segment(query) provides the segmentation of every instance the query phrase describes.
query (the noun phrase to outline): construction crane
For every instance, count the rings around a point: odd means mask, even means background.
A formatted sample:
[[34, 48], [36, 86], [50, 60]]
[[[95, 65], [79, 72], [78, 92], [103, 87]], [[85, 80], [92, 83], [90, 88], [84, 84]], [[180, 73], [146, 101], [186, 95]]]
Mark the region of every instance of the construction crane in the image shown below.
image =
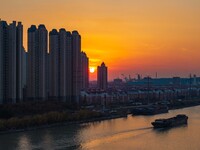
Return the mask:
[[124, 74], [120, 74], [122, 75], [124, 80], [126, 81], [124, 82], [128, 82], [129, 80]]
[[137, 78], [137, 80], [141, 80], [142, 79], [142, 75], [141, 75], [137, 73], [136, 72]]
[[125, 81], [126, 82], [128, 82], [128, 78], [123, 74], [121, 74], [123, 78]]
[[124, 80], [125, 80], [125, 82], [133, 81], [134, 80], [129, 73], [128, 77], [127, 78], [124, 74], [120, 74], [122, 75]]

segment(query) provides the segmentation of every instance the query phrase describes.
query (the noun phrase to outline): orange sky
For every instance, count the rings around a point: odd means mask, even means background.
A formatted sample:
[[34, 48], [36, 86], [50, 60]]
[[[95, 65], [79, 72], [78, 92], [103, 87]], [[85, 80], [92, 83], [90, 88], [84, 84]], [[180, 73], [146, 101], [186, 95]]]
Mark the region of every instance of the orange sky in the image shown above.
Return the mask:
[[[1, 7], [0, 12], [2, 20], [6, 20], [9, 22], [13, 20], [22, 21], [24, 26], [24, 46], [27, 47], [26, 40], [26, 36], [27, 28], [32, 24], [45, 24], [48, 30], [55, 28], [59, 29], [63, 27], [70, 31], [75, 29], [79, 31], [82, 37], [82, 50], [85, 51], [90, 58], [90, 66], [95, 66], [100, 65], [103, 60], [109, 68], [109, 80], [117, 77], [121, 77], [121, 74], [135, 76], [136, 72], [145, 75], [155, 76], [155, 72], [158, 72], [158, 77], [187, 76], [191, 73], [197, 74], [200, 77], [200, 0], [114, 0], [40, 0], [9, 0], [1, 1]], [[96, 75], [92, 74], [90, 80], [94, 80]]]

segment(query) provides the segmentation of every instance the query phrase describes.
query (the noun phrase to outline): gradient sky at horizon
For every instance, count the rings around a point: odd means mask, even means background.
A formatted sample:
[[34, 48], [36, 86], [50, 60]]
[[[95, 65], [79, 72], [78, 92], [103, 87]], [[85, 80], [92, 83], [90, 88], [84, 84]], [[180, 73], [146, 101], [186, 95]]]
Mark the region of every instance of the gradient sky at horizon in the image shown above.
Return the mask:
[[[22, 21], [24, 28], [24, 46], [27, 47], [27, 28], [33, 24], [45, 24], [49, 31], [54, 28], [65, 28], [70, 31], [74, 30], [78, 30], [82, 37], [82, 50], [86, 52], [90, 59], [90, 65], [95, 67], [104, 61], [109, 69], [109, 80], [118, 77], [122, 77], [121, 74], [130, 75], [133, 77], [138, 73], [155, 77], [156, 71], [159, 77], [163, 77], [182, 76], [187, 77], [191, 73], [200, 76], [200, 4], [200, 0], [115, 0], [117, 1], [109, 0], [53, 0], [1, 0], [0, 18], [9, 22], [13, 20]], [[95, 79], [96, 74], [91, 74], [91, 80]]]

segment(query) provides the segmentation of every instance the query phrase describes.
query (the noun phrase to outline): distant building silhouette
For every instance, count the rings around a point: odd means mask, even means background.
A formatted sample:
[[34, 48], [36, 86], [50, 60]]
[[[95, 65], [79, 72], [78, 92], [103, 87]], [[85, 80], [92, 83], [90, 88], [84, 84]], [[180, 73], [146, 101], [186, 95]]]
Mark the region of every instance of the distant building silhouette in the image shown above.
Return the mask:
[[50, 76], [49, 72], [50, 74], [49, 68], [50, 70], [50, 56], [48, 52], [46, 54], [46, 60], [45, 69], [46, 73], [45, 71], [45, 76], [46, 80], [45, 78], [46, 85], [45, 83], [46, 87], [46, 99], [50, 98], [49, 97], [49, 92], [50, 88], [49, 90], [50, 86], [49, 88], [50, 84], [49, 82], [50, 78], [49, 80]]
[[25, 52], [23, 46], [23, 26], [21, 22], [18, 22], [17, 29], [16, 35], [17, 33], [16, 41], [17, 45], [16, 46], [17, 51], [16, 56], [16, 70], [17, 74], [16, 81], [17, 79], [16, 84], [16, 88], [17, 102], [23, 100], [23, 87], [24, 89], [23, 80], [24, 82], [23, 77], [23, 64], [25, 60], [24, 59], [24, 54]]
[[20, 21], [17, 26], [15, 21], [9, 25], [4, 21], [0, 21], [0, 104], [5, 103], [13, 103], [20, 102], [24, 99], [41, 100], [45, 100], [49, 98], [54, 98], [65, 101], [79, 102], [80, 92], [81, 89], [87, 89], [89, 83], [88, 68], [88, 58], [86, 54], [81, 52], [81, 37], [77, 31], [69, 32], [62, 28], [58, 33], [56, 29], [52, 30], [49, 35], [49, 54], [48, 51], [48, 32], [44, 24], [42, 24], [37, 27], [33, 24], [28, 30], [28, 52], [25, 52], [23, 45], [23, 27]]
[[23, 77], [22, 81], [23, 91], [23, 100], [25, 100], [27, 96], [27, 76], [28, 72], [27, 74], [28, 70], [28, 54], [24, 48], [23, 49], [23, 56], [22, 63], [23, 61], [22, 67], [22, 71]]
[[0, 20], [0, 104], [5, 103], [15, 103], [18, 101], [22, 101], [23, 97], [23, 72], [22, 68], [23, 62], [23, 33], [23, 26], [21, 22], [17, 22], [19, 23], [17, 25], [15, 20], [10, 24], [8, 25], [6, 21], [4, 21]]
[[78, 32], [79, 31], [72, 31], [72, 99], [78, 103], [79, 103], [80, 90], [81, 86], [81, 64], [80, 66], [81, 58], [81, 37]]
[[100, 65], [102, 66], [98, 66], [97, 69], [97, 85], [99, 89], [106, 90], [107, 88], [107, 79], [108, 81], [107, 77], [108, 79], [107, 72], [107, 68], [104, 62]]
[[49, 69], [50, 73], [49, 71], [49, 96], [52, 98], [58, 98], [59, 96], [59, 56], [59, 35], [56, 29], [53, 29], [49, 34], [49, 55], [50, 53]]
[[28, 30], [28, 68], [27, 87], [27, 97], [30, 99], [45, 99], [47, 96], [46, 85], [47, 80], [46, 76], [47, 52], [47, 36], [48, 32], [45, 27], [44, 25], [39, 25], [38, 30], [35, 25], [32, 25]]
[[49, 40], [50, 64], [49, 69], [50, 73], [50, 77], [49, 81], [50, 85], [49, 94], [50, 98], [55, 99], [61, 99], [65, 101], [74, 101], [78, 102], [79, 100], [81, 85], [81, 38], [78, 32], [73, 30], [72, 34], [64, 29], [60, 29], [58, 33], [56, 29], [54, 29], [50, 32], [49, 36]]
[[50, 73], [50, 90], [49, 97], [58, 99], [57, 98], [61, 99], [65, 101], [71, 101], [72, 91], [72, 37], [70, 32], [66, 32], [66, 30], [64, 29], [60, 29], [58, 33], [56, 29], [54, 29], [50, 32], [49, 36], [50, 44], [49, 43], [50, 53], [50, 65], [49, 69]]
[[88, 58], [86, 53], [85, 52], [81, 52], [81, 90], [87, 90], [89, 86], [89, 58]]
[[71, 32], [67, 31], [66, 42], [66, 49], [67, 47], [66, 56], [66, 91], [67, 101], [72, 101], [72, 76], [73, 75], [72, 72], [72, 58], [73, 60], [72, 53], [72, 36]]

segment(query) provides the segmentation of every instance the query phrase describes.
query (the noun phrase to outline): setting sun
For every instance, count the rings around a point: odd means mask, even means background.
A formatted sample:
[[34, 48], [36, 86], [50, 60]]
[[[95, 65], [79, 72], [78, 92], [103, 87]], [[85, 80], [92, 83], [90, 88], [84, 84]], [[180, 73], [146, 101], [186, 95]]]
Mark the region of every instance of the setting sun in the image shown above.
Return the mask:
[[90, 67], [89, 71], [90, 69], [90, 73], [94, 73], [95, 71], [95, 67]]

